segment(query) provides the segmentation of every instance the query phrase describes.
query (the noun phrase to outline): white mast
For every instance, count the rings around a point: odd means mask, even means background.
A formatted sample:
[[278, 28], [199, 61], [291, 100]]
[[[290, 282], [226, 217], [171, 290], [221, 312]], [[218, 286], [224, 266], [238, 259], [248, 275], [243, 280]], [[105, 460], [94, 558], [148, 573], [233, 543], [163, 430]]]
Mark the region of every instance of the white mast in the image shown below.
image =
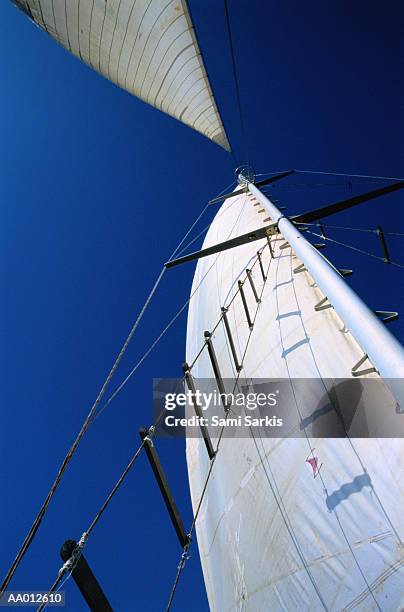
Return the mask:
[[[296, 427], [291, 426], [283, 438], [274, 438], [263, 428], [252, 429], [250, 437], [223, 437], [206, 487], [211, 461], [203, 438], [187, 438], [187, 460], [194, 511], [200, 508], [196, 525], [201, 561], [211, 610], [386, 610], [402, 610], [404, 603], [401, 589], [404, 535], [400, 510], [404, 500], [402, 480], [396, 476], [403, 471], [401, 416], [396, 409], [396, 400], [376, 373], [367, 373], [358, 381], [352, 379], [351, 369], [369, 348], [370, 336], [375, 343], [385, 332], [332, 268], [263, 194], [249, 184], [251, 196], [239, 189], [224, 203], [210, 227], [201, 251], [247, 233], [256, 234], [263, 228], [271, 228], [267, 216], [280, 225], [280, 235], [271, 237], [271, 248], [258, 240], [198, 258], [192, 292], [203, 282], [203, 286], [190, 303], [187, 334], [187, 363], [193, 363], [192, 375], [197, 384], [215, 374], [208, 350], [200, 352], [205, 330], [211, 330], [217, 363], [224, 382], [237, 379], [236, 363], [242, 364], [241, 385], [260, 379], [284, 380], [294, 392], [290, 407]], [[359, 388], [364, 421], [380, 438], [353, 437], [329, 438], [321, 425], [334, 408], [333, 394], [352, 382], [352, 388]], [[264, 275], [257, 264], [253, 269], [254, 281], [260, 300], [258, 304], [246, 277], [261, 245]], [[401, 349], [394, 358], [394, 340], [386, 333], [392, 363], [387, 375], [398, 374], [398, 364], [403, 364]], [[234, 360], [225, 326], [217, 323], [224, 305], [238, 359]], [[245, 281], [245, 297], [253, 324], [251, 329], [241, 296], [237, 292], [238, 280]], [[344, 325], [354, 326], [354, 333], [364, 320], [368, 337], [358, 336], [362, 345]], [[316, 312], [317, 303], [326, 295], [336, 307]], [[397, 438], [383, 439], [385, 422], [394, 423], [388, 435], [397, 433]], [[311, 458], [321, 469], [318, 478], [307, 459]], [[377, 396], [370, 390], [378, 387]]]
[[279, 231], [289, 243], [293, 251], [302, 262], [359, 344], [392, 391], [397, 400], [404, 406], [403, 386], [400, 379], [404, 379], [404, 350], [401, 344], [345, 281], [341, 275], [330, 263], [303, 235], [289, 219], [285, 217], [273, 203], [253, 183], [248, 183], [248, 189], [264, 207], [273, 222], [277, 224]]

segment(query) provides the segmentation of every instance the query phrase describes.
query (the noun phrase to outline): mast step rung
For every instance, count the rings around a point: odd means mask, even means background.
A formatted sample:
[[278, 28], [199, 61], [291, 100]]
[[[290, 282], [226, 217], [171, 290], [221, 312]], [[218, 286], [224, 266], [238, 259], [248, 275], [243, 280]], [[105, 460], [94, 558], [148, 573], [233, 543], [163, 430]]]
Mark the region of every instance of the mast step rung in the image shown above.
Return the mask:
[[265, 208], [261, 208], [263, 209], [258, 210], [258, 214], [265, 213], [266, 212]]
[[274, 253], [273, 248], [271, 242], [271, 240], [269, 236], [267, 236], [268, 245], [270, 252], [272, 260], [274, 257]]
[[321, 222], [318, 222], [317, 225], [319, 228], [321, 232], [321, 238], [325, 239], [326, 237], [325, 231], [323, 226]]
[[314, 307], [314, 309], [316, 312], [324, 310], [329, 308], [333, 308], [332, 304], [329, 302], [327, 297], [325, 297], [317, 303]]
[[247, 321], [250, 331], [253, 329], [253, 322], [252, 322], [248, 307], [247, 301], [245, 295], [243, 287], [243, 282], [239, 280], [238, 282], [238, 286], [244, 309], [246, 316]]
[[178, 537], [180, 544], [182, 548], [189, 544], [189, 537], [185, 530], [182, 520], [169, 488], [168, 482], [159, 458], [153, 443], [146, 428], [140, 428], [139, 433], [141, 439], [144, 443], [144, 448], [162, 495], [172, 522]]
[[259, 296], [255, 287], [254, 280], [253, 281], [252, 271], [249, 269], [246, 270], [247, 277], [249, 281], [250, 285], [252, 291], [257, 304], [261, 303], [261, 300]]
[[[105, 612], [113, 611], [113, 610], [100, 585], [93, 573], [82, 552], [74, 564], [71, 573], [73, 579], [90, 609]], [[64, 563], [74, 558], [75, 551], [77, 554], [77, 542], [70, 540], [64, 542], [60, 551], [60, 555]]]
[[222, 307], [222, 317], [225, 328], [229, 342], [234, 362], [237, 373], [242, 370], [242, 366], [239, 362], [231, 331], [229, 322], [227, 316], [228, 309], [226, 307]]
[[339, 268], [338, 271], [343, 277], [348, 276], [353, 274], [353, 270], [351, 269], [343, 269]]
[[308, 226], [301, 225], [303, 226], [299, 226], [298, 228], [300, 232], [307, 232], [309, 228], [308, 227]]
[[382, 311], [376, 310], [375, 313], [380, 319], [382, 322], [386, 324], [392, 321], [399, 319], [399, 313], [395, 311]]
[[264, 284], [266, 282], [267, 278], [266, 274], [265, 273], [263, 265], [260, 251], [257, 251], [257, 257], [259, 264], [260, 269]]
[[384, 233], [382, 228], [379, 224], [377, 227], [376, 233], [378, 234], [380, 240], [383, 253], [383, 261], [386, 263], [390, 263], [391, 261]]
[[281, 211], [287, 210], [286, 209], [287, 207], [285, 206], [280, 206], [277, 208]]
[[256, 201], [258, 202], [253, 203], [253, 206], [259, 206], [260, 204], [260, 202]]
[[306, 271], [307, 271], [307, 269], [304, 264], [305, 263], [301, 263], [300, 265], [293, 269], [293, 271], [295, 274], [300, 273]]
[[366, 353], [352, 368], [351, 373], [352, 371], [352, 376], [357, 377], [358, 377], [373, 373], [378, 373], [377, 369], [375, 367], [371, 366], [370, 368], [366, 368], [362, 370], [358, 369], [368, 360], [368, 356]]
[[[197, 402], [196, 397], [196, 390], [194, 381], [188, 364], [184, 362], [183, 366], [183, 370], [185, 378], [188, 388], [192, 394], [192, 401], [194, 408], [195, 413], [199, 419], [199, 422], [202, 423], [203, 414], [201, 408]], [[201, 423], [200, 429], [202, 436], [204, 440], [205, 445], [210, 461], [214, 458], [215, 454], [207, 426], [202, 424]]]
[[290, 247], [290, 244], [287, 242], [283, 243], [282, 246], [281, 244], [279, 248], [281, 249], [285, 249]]
[[318, 250], [320, 250], [326, 247], [327, 246], [326, 243], [314, 243], [313, 246]]
[[226, 397], [226, 392], [217, 359], [212, 340], [212, 334], [208, 331], [204, 331], [205, 342], [207, 346], [210, 359], [215, 378], [225, 411], [227, 411], [230, 406], [228, 406], [226, 401], [223, 400], [223, 397]]

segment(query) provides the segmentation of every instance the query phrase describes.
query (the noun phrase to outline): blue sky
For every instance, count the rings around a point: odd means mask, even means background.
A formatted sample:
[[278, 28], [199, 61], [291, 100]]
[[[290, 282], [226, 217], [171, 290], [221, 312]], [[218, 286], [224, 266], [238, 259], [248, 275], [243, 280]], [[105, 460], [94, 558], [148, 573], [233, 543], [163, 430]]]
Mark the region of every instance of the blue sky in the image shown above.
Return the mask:
[[[1, 575], [5, 572], [34, 517], [67, 450], [81, 424], [161, 266], [210, 197], [224, 188], [233, 178], [235, 159], [196, 133], [118, 89], [65, 52], [6, 1], [0, 5], [1, 132], [0, 145], [1, 172], [0, 189], [1, 374], [2, 422], [0, 477]], [[230, 7], [242, 101], [252, 162], [258, 173], [292, 168], [393, 176], [404, 176], [402, 98], [401, 2], [271, 2], [232, 0]], [[151, 422], [151, 378], [179, 376], [184, 358], [186, 319], [185, 312], [134, 378], [89, 431], [70, 467], [39, 531], [12, 584], [15, 589], [48, 589], [60, 566], [58, 550], [66, 538], [79, 538], [138, 445], [138, 428]], [[161, 610], [167, 601], [181, 551], [145, 457], [141, 458], [94, 532], [85, 553], [115, 610]], [[222, 4], [213, 0], [189, 0], [192, 13], [215, 94], [237, 161], [245, 158], [235, 100]], [[354, 268], [351, 284], [374, 309], [399, 310], [402, 303], [402, 271], [335, 246], [326, 252], [336, 265]], [[117, 384], [189, 295], [194, 264], [167, 273], [156, 298], [141, 325], [115, 379]], [[344, 179], [299, 176], [276, 187], [280, 199], [293, 214], [349, 196], [349, 186]], [[329, 219], [328, 224], [370, 228], [379, 223], [388, 231], [404, 231], [401, 194], [395, 194]], [[187, 526], [192, 522], [183, 442], [162, 440], [158, 446], [176, 499]], [[207, 610], [207, 604], [195, 542], [175, 599], [176, 610]], [[334, 230], [336, 239], [379, 253], [376, 237]], [[69, 610], [85, 609], [72, 581], [66, 585]], [[403, 261], [400, 239], [390, 238], [391, 257]], [[371, 184], [353, 180], [353, 193], [373, 188]], [[391, 332], [404, 339], [402, 322], [392, 323]], [[213, 209], [201, 224], [201, 228], [213, 217]]]

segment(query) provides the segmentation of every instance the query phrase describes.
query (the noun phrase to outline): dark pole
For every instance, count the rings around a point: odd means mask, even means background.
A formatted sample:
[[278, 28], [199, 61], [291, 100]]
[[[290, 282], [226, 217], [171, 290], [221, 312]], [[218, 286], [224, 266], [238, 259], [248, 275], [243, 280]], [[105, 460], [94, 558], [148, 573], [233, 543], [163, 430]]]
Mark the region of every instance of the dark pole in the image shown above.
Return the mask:
[[377, 233], [379, 236], [383, 252], [384, 258], [383, 258], [386, 263], [390, 263], [390, 258], [384, 234], [381, 225], [377, 226]]
[[142, 427], [139, 431], [140, 438], [144, 443], [144, 448], [162, 495], [175, 530], [180, 543], [183, 548], [189, 544], [189, 538], [186, 532], [180, 515], [170, 490], [166, 476], [155, 448], [151, 440], [148, 435], [148, 430]]
[[[92, 571], [82, 553], [72, 572], [72, 576], [76, 584], [84, 598], [89, 608], [97, 612], [112, 612], [113, 610]], [[71, 558], [73, 553], [76, 548], [77, 544], [74, 540], [66, 540], [60, 551], [60, 556], [65, 563]]]

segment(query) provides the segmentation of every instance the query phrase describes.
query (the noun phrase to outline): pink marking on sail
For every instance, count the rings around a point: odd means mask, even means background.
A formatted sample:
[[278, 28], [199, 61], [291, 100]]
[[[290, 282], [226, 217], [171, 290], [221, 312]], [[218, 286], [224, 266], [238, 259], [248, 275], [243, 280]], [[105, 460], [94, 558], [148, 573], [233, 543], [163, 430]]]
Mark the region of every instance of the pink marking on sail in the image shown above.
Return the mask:
[[306, 459], [306, 462], [310, 464], [313, 470], [313, 477], [315, 478], [318, 473], [318, 458], [314, 457], [312, 458], [310, 458]]

